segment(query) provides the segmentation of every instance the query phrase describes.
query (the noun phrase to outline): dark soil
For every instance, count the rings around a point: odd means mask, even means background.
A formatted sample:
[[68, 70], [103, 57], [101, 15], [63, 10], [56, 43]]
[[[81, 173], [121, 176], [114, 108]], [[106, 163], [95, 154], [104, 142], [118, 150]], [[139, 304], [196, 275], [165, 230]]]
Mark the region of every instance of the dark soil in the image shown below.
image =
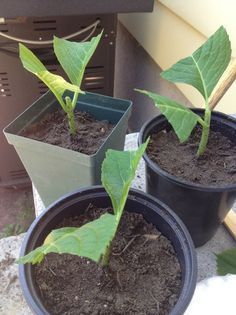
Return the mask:
[[99, 121], [87, 113], [83, 112], [75, 112], [75, 117], [78, 133], [74, 136], [70, 135], [68, 121], [66, 114], [61, 110], [58, 111], [53, 113], [47, 114], [45, 118], [41, 121], [32, 125], [21, 133], [21, 135], [40, 141], [50, 144], [59, 146], [64, 148], [69, 149], [90, 155], [94, 154], [98, 150], [112, 130], [113, 125], [106, 121]]
[[211, 130], [206, 150], [204, 154], [198, 158], [196, 155], [201, 134], [199, 128], [196, 128], [187, 142], [182, 144], [181, 145], [176, 135], [172, 130], [168, 132], [164, 131], [157, 133], [153, 133], [147, 150], [148, 155], [152, 161], [158, 164], [160, 168], [171, 174], [193, 183], [214, 186], [222, 186], [226, 184], [231, 184], [236, 183], [236, 146], [227, 138], [220, 133]]
[[[181, 273], [180, 266], [172, 246], [169, 241], [158, 232], [153, 226], [145, 221], [141, 215], [125, 213], [116, 236], [112, 245], [109, 268], [103, 267], [87, 259], [65, 254], [61, 255], [48, 254], [43, 262], [35, 267], [36, 279], [46, 308], [53, 314], [68, 314], [73, 315], [94, 314], [118, 314], [129, 315], [134, 314], [145, 315], [169, 314], [176, 302], [181, 289]], [[63, 222], [62, 226], [80, 226], [87, 222], [100, 216], [105, 210], [92, 207], [86, 215]]]

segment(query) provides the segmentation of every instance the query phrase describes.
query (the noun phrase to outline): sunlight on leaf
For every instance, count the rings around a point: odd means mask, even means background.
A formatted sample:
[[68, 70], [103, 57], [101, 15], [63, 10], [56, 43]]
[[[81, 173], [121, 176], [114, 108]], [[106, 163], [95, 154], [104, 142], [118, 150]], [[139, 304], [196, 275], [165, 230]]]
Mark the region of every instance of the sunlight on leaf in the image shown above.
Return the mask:
[[146, 149], [149, 139], [145, 143], [141, 145], [137, 151], [117, 151], [109, 149], [106, 153], [106, 158], [102, 165], [102, 183], [108, 194], [110, 196], [115, 213], [120, 217], [124, 208], [125, 204], [128, 194], [131, 183], [135, 176], [135, 172], [139, 162]]
[[185, 83], [195, 87], [201, 94], [207, 100], [229, 63], [231, 58], [231, 46], [228, 35], [224, 27], [222, 25], [205, 43], [190, 56], [181, 60], [175, 64], [170, 68], [162, 72], [161, 75], [166, 80], [173, 82]]
[[105, 252], [107, 247], [113, 238], [116, 230], [116, 220], [114, 215], [106, 213], [98, 219], [88, 223], [79, 228], [69, 227], [54, 230], [49, 234], [45, 240], [43, 245], [35, 249], [35, 250], [24, 256], [19, 258], [18, 263], [34, 263], [40, 263], [46, 254], [51, 253], [56, 253], [60, 254], [64, 253], [76, 255], [83, 257], [89, 258], [97, 262], [99, 261], [101, 257]]
[[73, 42], [55, 37], [53, 43], [54, 47], [54, 51], [59, 61], [70, 80], [74, 85], [80, 86], [81, 84], [85, 69], [88, 63], [95, 51], [101, 38], [102, 34], [101, 32], [100, 34], [93, 38], [89, 41], [83, 42]]
[[49, 72], [38, 58], [27, 47], [22, 44], [19, 44], [20, 56], [20, 58], [25, 69], [34, 74], [47, 85], [49, 89], [53, 92], [55, 96], [63, 108], [65, 110], [65, 106], [62, 97], [63, 93], [67, 90], [74, 92], [81, 93], [83, 93], [78, 86], [69, 83], [62, 78], [62, 77]]

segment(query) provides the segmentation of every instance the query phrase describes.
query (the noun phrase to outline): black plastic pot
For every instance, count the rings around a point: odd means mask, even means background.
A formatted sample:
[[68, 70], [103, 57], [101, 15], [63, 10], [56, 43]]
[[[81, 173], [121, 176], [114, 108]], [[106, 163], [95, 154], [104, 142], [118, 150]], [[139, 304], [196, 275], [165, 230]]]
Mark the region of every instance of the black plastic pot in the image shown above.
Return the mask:
[[[190, 236], [184, 225], [178, 217], [166, 206], [161, 202], [150, 196], [138, 191], [131, 190], [126, 205], [126, 211], [141, 213], [148, 222], [152, 222], [172, 243], [174, 247], [181, 266], [182, 276], [182, 289], [178, 301], [170, 314], [173, 315], [179, 315], [184, 313], [191, 299], [195, 289], [196, 284], [197, 268], [195, 249]], [[83, 189], [68, 195], [56, 202], [46, 210], [34, 221], [26, 235], [21, 250], [21, 255], [24, 255], [38, 246], [41, 245], [47, 235], [63, 218], [77, 215], [82, 213], [91, 202], [98, 207], [106, 207], [111, 206], [110, 200], [104, 189], [100, 186], [94, 186], [94, 187]], [[19, 265], [19, 271], [20, 283], [26, 300], [32, 311], [38, 315], [44, 315], [49, 314], [44, 307], [34, 282], [33, 268], [31, 264]]]
[[[219, 226], [223, 221], [233, 204], [236, 197], [236, 183], [220, 187], [206, 186], [198, 184], [187, 182], [168, 173], [160, 168], [156, 163], [152, 162], [145, 152], [144, 157], [146, 168], [146, 188], [147, 192], [161, 200], [171, 208], [182, 220], [188, 229], [196, 247], [204, 245], [207, 241], [211, 239]], [[211, 130], [217, 130], [236, 144], [236, 119], [218, 112], [212, 112]], [[159, 115], [146, 123], [141, 129], [138, 140], [139, 145], [143, 143], [151, 133], [172, 128], [163, 115]], [[195, 113], [203, 115], [203, 109], [194, 109]]]

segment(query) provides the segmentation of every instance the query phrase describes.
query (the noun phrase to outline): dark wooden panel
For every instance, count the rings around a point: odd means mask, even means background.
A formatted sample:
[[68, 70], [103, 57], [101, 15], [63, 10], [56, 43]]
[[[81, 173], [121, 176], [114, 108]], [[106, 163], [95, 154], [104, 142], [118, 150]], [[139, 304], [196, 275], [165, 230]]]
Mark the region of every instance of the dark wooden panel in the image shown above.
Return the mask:
[[57, 16], [93, 14], [121, 13], [130, 12], [151, 12], [153, 9], [153, 4], [154, 0], [39, 0], [0, 0], [0, 15], [3, 17], [32, 16], [39, 16], [37, 17], [46, 16]]

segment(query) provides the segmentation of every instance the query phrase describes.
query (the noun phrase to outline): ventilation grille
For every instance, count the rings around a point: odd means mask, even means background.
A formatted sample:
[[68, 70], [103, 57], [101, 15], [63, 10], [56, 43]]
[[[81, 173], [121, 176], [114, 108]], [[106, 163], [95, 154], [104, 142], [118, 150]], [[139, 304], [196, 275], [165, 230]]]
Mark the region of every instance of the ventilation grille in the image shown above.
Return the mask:
[[14, 170], [16, 171], [11, 170], [10, 172], [10, 176], [13, 181], [16, 180], [18, 180], [28, 178], [28, 176], [25, 170]]
[[8, 31], [7, 24], [5, 23], [0, 23], [0, 32], [7, 33]]
[[103, 66], [100, 66], [96, 67], [87, 67], [85, 73], [83, 84], [83, 88], [87, 91], [98, 90], [100, 90], [104, 88], [105, 81], [104, 68]]
[[51, 31], [55, 31], [57, 30], [56, 21], [57, 20], [35, 20], [34, 22], [33, 20], [34, 30], [34, 31], [38, 32]]
[[7, 72], [0, 72], [0, 97], [7, 97], [11, 96], [11, 92], [8, 79], [8, 75]]

